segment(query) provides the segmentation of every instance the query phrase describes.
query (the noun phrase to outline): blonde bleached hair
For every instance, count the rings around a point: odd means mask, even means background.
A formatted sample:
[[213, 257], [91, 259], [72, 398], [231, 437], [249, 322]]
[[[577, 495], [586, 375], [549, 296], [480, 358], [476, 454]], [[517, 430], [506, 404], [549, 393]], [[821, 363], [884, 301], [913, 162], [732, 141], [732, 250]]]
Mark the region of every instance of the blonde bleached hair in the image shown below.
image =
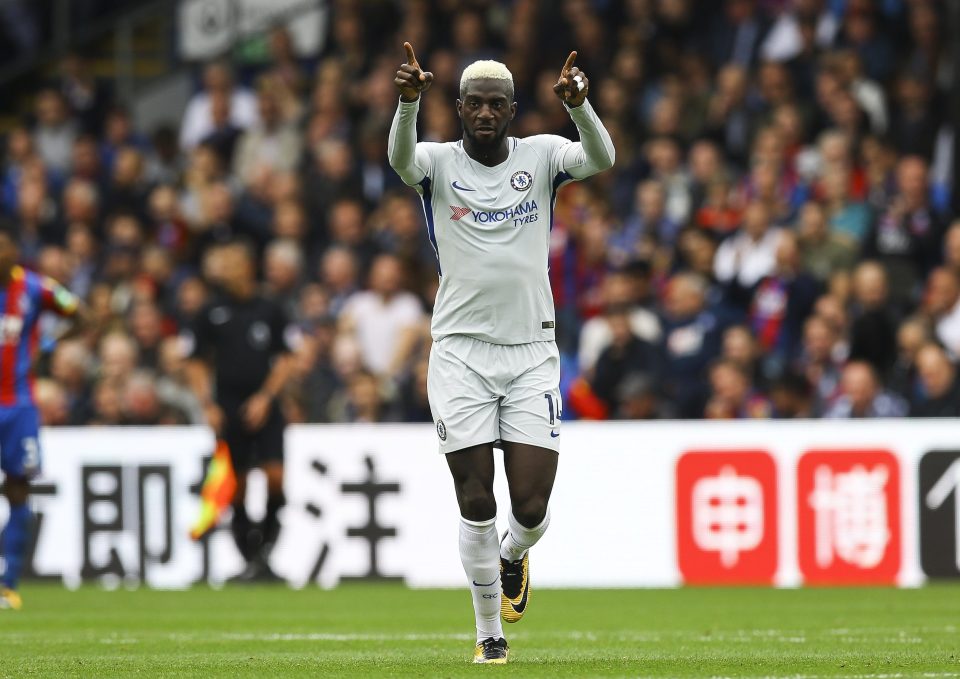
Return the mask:
[[514, 96], [514, 90], [513, 77], [506, 65], [500, 62], [492, 60], [479, 60], [472, 63], [465, 68], [462, 74], [460, 82], [460, 93], [461, 99], [465, 95], [468, 83], [472, 81], [488, 79], [501, 80], [507, 81], [508, 98], [512, 101]]

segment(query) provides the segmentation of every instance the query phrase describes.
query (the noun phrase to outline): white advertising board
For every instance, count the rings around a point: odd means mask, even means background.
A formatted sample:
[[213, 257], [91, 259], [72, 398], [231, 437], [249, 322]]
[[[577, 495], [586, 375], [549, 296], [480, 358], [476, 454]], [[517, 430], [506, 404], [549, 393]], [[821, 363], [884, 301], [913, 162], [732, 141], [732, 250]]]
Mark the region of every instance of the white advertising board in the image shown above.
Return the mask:
[[[960, 479], [960, 421], [871, 421], [849, 422], [683, 422], [565, 423], [550, 529], [531, 557], [538, 587], [658, 587], [692, 583], [765, 583], [777, 585], [884, 582], [906, 586], [921, 585], [927, 577], [960, 575], [956, 494]], [[30, 561], [30, 576], [55, 578], [72, 587], [85, 580], [179, 588], [201, 581], [220, 583], [243, 566], [225, 524], [204, 543], [192, 543], [187, 534], [198, 508], [197, 492], [213, 440], [203, 428], [81, 428], [43, 430], [44, 471], [32, 500], [39, 522]], [[280, 539], [271, 557], [275, 570], [297, 587], [315, 583], [328, 588], [348, 580], [399, 579], [414, 587], [459, 587], [464, 582], [457, 552], [457, 509], [446, 463], [436, 451], [436, 432], [428, 425], [297, 425], [286, 430], [286, 496]], [[501, 468], [496, 486], [502, 530], [509, 504]], [[261, 510], [255, 496], [248, 502], [254, 515]]]

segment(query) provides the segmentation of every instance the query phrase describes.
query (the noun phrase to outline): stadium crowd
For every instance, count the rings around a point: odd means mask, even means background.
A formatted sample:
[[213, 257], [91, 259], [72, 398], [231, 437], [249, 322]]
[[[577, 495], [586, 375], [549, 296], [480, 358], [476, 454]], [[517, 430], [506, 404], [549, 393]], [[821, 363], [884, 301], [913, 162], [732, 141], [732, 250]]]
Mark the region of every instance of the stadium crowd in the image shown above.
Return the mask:
[[454, 107], [462, 67], [478, 58], [501, 58], [514, 74], [518, 105], [512, 135], [577, 134], [551, 87], [569, 49], [592, 81], [590, 96], [618, 147], [614, 170], [561, 191], [554, 214], [550, 268], [563, 366], [566, 418], [706, 418], [960, 416], [960, 222], [952, 223], [954, 131], [947, 113], [953, 77], [944, 4], [929, 0], [514, 0], [334, 1], [324, 51], [307, 59], [295, 55], [289, 34], [279, 27], [269, 35], [270, 61], [236, 70], [226, 60], [198, 66], [198, 88], [177, 125], [142, 131], [76, 55], [64, 60], [58, 79], [37, 90], [33, 117], [7, 134], [0, 180], [0, 212], [19, 225], [25, 264], [64, 283], [86, 300], [93, 321], [79, 337], [45, 347], [35, 393], [46, 425], [188, 423], [204, 419], [184, 377], [183, 332], [217, 288], [219, 244], [243, 236], [258, 248], [262, 288], [286, 307], [297, 342], [297, 376], [283, 395], [284, 410], [291, 422], [430, 421], [425, 385], [430, 311], [437, 286], [436, 264], [416, 192], [402, 184], [386, 163], [386, 135], [398, 98], [392, 81], [407, 39], [436, 80], [421, 109], [421, 140], [454, 141], [461, 134]]

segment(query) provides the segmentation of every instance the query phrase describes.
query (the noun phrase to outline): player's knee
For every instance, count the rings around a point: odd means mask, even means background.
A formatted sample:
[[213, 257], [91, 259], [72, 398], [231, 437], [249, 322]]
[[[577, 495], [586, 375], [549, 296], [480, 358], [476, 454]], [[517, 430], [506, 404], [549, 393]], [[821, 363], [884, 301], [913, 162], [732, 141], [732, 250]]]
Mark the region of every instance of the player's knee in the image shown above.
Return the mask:
[[471, 521], [485, 521], [496, 516], [496, 501], [493, 493], [477, 484], [474, 488], [470, 484], [462, 489], [459, 496], [461, 513], [464, 518]]
[[233, 498], [232, 504], [237, 505], [241, 505], [245, 502], [246, 494], [246, 473], [238, 473], [236, 479], [236, 487]]
[[284, 477], [282, 464], [274, 463], [263, 465], [263, 470], [265, 474], [267, 482], [267, 490], [270, 495], [275, 495], [282, 494], [283, 490], [283, 479]]
[[27, 502], [29, 494], [29, 480], [21, 477], [12, 477], [8, 476], [5, 481], [5, 495], [10, 505], [20, 505]]
[[546, 517], [548, 502], [545, 496], [536, 495], [525, 499], [512, 506], [512, 511], [514, 516], [521, 525], [527, 528], [533, 528], [540, 525]]

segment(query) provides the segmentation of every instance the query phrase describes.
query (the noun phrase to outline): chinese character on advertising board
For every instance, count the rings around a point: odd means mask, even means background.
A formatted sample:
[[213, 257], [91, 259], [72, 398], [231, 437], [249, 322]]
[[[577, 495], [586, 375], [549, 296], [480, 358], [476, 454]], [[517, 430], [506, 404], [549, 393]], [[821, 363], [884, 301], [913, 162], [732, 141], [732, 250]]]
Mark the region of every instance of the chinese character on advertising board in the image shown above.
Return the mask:
[[811, 583], [893, 583], [899, 570], [900, 558], [899, 513], [899, 474], [896, 459], [886, 451], [817, 451], [801, 456], [798, 471], [799, 560], [804, 579]]
[[760, 451], [733, 451], [701, 452], [684, 453], [677, 463], [677, 512], [678, 562], [684, 581], [690, 583], [771, 583], [777, 568], [777, 532], [776, 517], [777, 495], [775, 462], [768, 453]]
[[741, 552], [756, 549], [763, 537], [764, 525], [762, 488], [757, 480], [750, 476], [738, 476], [732, 466], [723, 467], [717, 476], [702, 477], [694, 484], [692, 493], [693, 537], [698, 547], [705, 551], [714, 551], [718, 553], [723, 567], [732, 568], [736, 566]]

